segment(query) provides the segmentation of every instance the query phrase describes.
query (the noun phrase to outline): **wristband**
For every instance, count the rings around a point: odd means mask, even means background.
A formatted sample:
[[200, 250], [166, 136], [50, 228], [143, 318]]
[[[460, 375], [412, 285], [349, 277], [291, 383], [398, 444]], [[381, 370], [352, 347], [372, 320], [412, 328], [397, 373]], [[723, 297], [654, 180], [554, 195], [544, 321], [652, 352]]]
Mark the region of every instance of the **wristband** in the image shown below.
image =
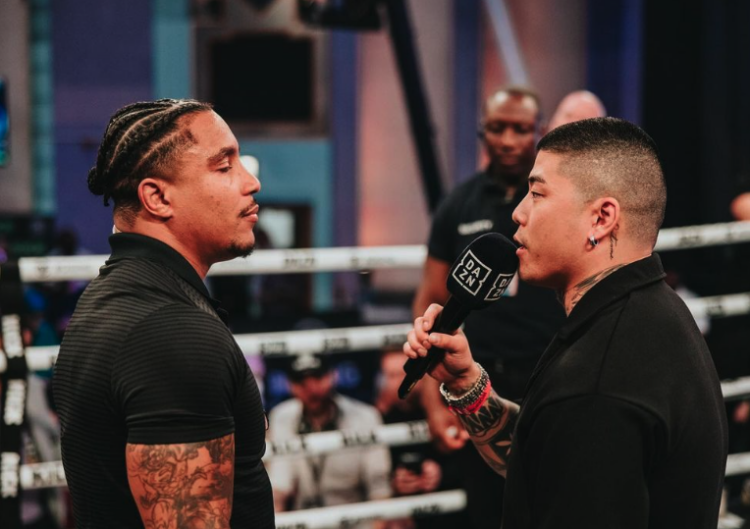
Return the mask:
[[489, 377], [486, 371], [480, 364], [476, 363], [480, 371], [480, 376], [471, 388], [461, 396], [455, 396], [449, 392], [444, 383], [440, 385], [440, 392], [445, 402], [451, 411], [458, 414], [471, 414], [478, 410], [487, 399], [491, 392], [491, 386]]

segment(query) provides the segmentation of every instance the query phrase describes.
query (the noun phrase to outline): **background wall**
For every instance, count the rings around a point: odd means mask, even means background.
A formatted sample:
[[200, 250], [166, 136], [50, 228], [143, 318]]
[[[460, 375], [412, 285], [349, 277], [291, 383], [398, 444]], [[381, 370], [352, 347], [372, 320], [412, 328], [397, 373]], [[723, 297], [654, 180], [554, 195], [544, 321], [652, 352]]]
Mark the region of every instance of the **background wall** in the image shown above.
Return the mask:
[[6, 97], [11, 125], [9, 152], [10, 157], [8, 165], [0, 168], [0, 211], [8, 213], [28, 213], [34, 209], [31, 162], [32, 158], [31, 135], [31, 119], [29, 43], [28, 35], [29, 21], [29, 10], [26, 2], [14, 1], [0, 2], [0, 76], [6, 83]]
[[[666, 0], [652, 5], [641, 0], [592, 1], [506, 0], [532, 85], [540, 92], [547, 117], [564, 94], [573, 89], [590, 88], [601, 96], [611, 114], [642, 123], [662, 147], [670, 187], [669, 226], [726, 220], [728, 200], [750, 180], [747, 147], [750, 123], [748, 36], [750, 8], [739, 0], [717, 4], [706, 0]], [[55, 213], [58, 227], [74, 226], [88, 250], [106, 254], [112, 212], [89, 194], [85, 181], [108, 118], [115, 109], [137, 99], [196, 96], [196, 80], [207, 73], [196, 67], [194, 19], [190, 0], [29, 0], [0, 2], [0, 74], [9, 79], [12, 126], [12, 167], [0, 170], [0, 213]], [[270, 205], [292, 201], [312, 207], [313, 246], [419, 244], [426, 241], [429, 217], [390, 41], [385, 30], [367, 33], [323, 30], [329, 37], [322, 68], [328, 123], [317, 136], [239, 136], [242, 149], [260, 159], [263, 190], [258, 201]], [[507, 79], [482, 0], [407, 0], [432, 120], [444, 187], [447, 192], [483, 163], [475, 132], [482, 100]], [[245, 0], [228, 0], [233, 24], [301, 30], [293, 0], [275, 0], [268, 9], [255, 12]], [[324, 275], [315, 278], [316, 306], [352, 305], [358, 301], [358, 278], [342, 274], [334, 278]], [[374, 287], [409, 294], [419, 278], [419, 270], [373, 274]]]

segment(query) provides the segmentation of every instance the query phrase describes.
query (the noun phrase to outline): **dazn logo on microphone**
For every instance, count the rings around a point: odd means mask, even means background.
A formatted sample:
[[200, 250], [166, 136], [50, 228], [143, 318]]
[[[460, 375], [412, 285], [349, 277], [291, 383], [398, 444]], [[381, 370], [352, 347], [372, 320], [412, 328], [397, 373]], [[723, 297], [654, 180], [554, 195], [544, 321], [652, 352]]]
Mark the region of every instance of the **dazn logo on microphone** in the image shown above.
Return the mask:
[[473, 295], [476, 296], [491, 272], [491, 269], [477, 258], [470, 249], [464, 255], [460, 262], [453, 271], [452, 276], [459, 284]]

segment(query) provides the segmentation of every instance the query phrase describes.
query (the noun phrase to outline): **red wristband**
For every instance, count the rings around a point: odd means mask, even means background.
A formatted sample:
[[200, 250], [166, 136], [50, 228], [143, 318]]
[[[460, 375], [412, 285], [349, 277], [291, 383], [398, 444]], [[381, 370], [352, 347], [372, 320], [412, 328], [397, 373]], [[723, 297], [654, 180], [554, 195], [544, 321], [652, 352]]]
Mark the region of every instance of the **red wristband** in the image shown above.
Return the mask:
[[476, 400], [466, 406], [461, 408], [457, 407], [449, 406], [449, 410], [455, 414], [464, 415], [469, 415], [474, 413], [479, 410], [489, 397], [491, 393], [491, 383], [488, 381], [486, 386], [484, 390]]

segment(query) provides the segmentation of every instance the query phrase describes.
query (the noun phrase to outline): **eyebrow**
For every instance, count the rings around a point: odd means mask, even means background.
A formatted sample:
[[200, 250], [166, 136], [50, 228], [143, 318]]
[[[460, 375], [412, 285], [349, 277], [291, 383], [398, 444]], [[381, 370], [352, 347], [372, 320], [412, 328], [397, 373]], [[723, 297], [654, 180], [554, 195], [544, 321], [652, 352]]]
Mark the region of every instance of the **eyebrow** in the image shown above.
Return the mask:
[[540, 184], [547, 184], [546, 180], [542, 177], [538, 175], [531, 175], [528, 180], [530, 185], [537, 183]]
[[237, 148], [233, 147], [225, 147], [220, 150], [215, 154], [209, 157], [208, 160], [209, 164], [212, 165], [218, 164], [220, 162], [225, 158], [230, 157], [237, 153]]

